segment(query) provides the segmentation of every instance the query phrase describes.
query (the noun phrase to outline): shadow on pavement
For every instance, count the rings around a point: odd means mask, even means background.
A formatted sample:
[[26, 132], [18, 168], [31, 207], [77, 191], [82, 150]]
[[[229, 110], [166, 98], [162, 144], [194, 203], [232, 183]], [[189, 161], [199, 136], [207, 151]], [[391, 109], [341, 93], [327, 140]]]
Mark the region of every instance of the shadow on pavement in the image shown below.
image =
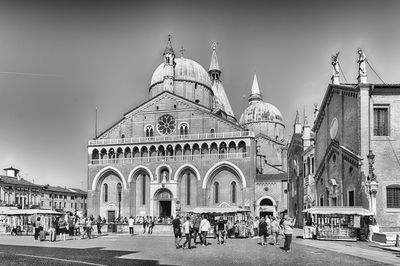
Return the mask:
[[[139, 252], [135, 251], [127, 251], [105, 250], [101, 247], [82, 249], [51, 247], [21, 246], [5, 245], [0, 245], [0, 256], [2, 263], [8, 263], [3, 260], [9, 257], [14, 257], [12, 260], [16, 259], [15, 257], [24, 256], [27, 257], [27, 255], [32, 256], [53, 258], [57, 259], [61, 259], [57, 264], [57, 260], [53, 260], [44, 258], [38, 258], [42, 260], [41, 265], [45, 265], [49, 263], [52, 265], [58, 265], [65, 264], [62, 260], [66, 260], [77, 261], [89, 263], [95, 263], [105, 265], [160, 265], [157, 260], [127, 259], [120, 259], [116, 257]], [[39, 259], [32, 257], [32, 261], [36, 261]], [[29, 263], [25, 264], [29, 266]]]

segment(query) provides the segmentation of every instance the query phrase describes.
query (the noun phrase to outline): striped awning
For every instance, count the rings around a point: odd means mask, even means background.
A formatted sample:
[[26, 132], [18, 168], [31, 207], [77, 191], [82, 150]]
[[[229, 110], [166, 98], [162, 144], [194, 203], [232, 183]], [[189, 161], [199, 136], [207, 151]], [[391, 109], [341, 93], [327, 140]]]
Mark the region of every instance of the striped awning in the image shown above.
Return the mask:
[[345, 206], [340, 207], [336, 206], [330, 206], [324, 207], [320, 206], [322, 207], [314, 207], [307, 209], [303, 210], [304, 213], [315, 214], [322, 214], [326, 215], [331, 214], [335, 214], [354, 215], [368, 216], [375, 215], [370, 211], [361, 207]]

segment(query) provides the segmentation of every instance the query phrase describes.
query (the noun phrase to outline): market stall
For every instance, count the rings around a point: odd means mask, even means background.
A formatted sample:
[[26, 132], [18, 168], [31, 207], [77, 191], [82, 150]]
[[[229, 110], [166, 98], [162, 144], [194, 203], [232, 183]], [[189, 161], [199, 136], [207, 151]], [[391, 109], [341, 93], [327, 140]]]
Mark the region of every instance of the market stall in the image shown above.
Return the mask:
[[203, 214], [207, 215], [208, 219], [210, 222], [211, 226], [209, 231], [209, 235], [214, 234], [214, 226], [220, 217], [223, 217], [223, 219], [227, 224], [228, 230], [231, 230], [233, 235], [235, 229], [238, 231], [238, 237], [247, 237], [247, 231], [246, 222], [249, 216], [250, 211], [236, 206], [225, 206], [223, 205], [218, 207], [197, 207], [193, 209], [186, 212], [188, 214], [196, 214], [198, 215]]
[[305, 216], [305, 220], [303, 230], [303, 238], [315, 238], [321, 240], [343, 240], [350, 241], [365, 240], [368, 235], [368, 224], [373, 213], [361, 207], [333, 207], [314, 207], [304, 210]]
[[41, 225], [46, 232], [49, 228], [52, 216], [60, 216], [63, 214], [52, 210], [34, 209], [11, 209], [7, 210], [1, 212], [0, 215], [4, 216], [4, 224], [1, 226], [4, 227], [0, 230], [6, 233], [10, 233], [13, 229], [16, 234], [24, 232], [23, 233], [27, 234], [33, 232], [33, 225], [37, 217], [41, 217], [40, 221]]

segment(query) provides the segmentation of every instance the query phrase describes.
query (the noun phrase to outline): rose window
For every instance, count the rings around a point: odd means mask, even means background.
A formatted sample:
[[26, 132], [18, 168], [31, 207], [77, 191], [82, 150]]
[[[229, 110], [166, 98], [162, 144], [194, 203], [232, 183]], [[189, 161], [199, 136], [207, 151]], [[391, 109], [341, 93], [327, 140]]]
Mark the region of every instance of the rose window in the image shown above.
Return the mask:
[[173, 116], [167, 114], [162, 116], [158, 119], [158, 123], [157, 128], [160, 134], [167, 135], [169, 135], [175, 131], [176, 127], [176, 121]]

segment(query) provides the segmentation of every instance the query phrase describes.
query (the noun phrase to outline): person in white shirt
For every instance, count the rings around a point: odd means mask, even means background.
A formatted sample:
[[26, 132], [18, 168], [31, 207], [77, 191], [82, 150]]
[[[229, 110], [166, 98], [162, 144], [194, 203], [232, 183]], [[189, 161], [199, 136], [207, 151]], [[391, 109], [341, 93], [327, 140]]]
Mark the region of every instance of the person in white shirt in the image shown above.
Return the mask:
[[210, 223], [209, 222], [203, 213], [202, 218], [202, 220], [201, 220], [199, 229], [201, 233], [202, 237], [202, 246], [207, 246], [207, 243], [206, 238], [210, 227]]
[[134, 223], [135, 221], [131, 215], [129, 219], [128, 218], [129, 229], [130, 235], [133, 236], [134, 234]]
[[182, 249], [186, 249], [186, 245], [188, 242], [188, 249], [191, 249], [191, 241], [190, 228], [191, 226], [190, 221], [190, 217], [188, 216], [182, 226], [183, 233], [185, 234], [186, 238], [185, 243], [184, 241]]

